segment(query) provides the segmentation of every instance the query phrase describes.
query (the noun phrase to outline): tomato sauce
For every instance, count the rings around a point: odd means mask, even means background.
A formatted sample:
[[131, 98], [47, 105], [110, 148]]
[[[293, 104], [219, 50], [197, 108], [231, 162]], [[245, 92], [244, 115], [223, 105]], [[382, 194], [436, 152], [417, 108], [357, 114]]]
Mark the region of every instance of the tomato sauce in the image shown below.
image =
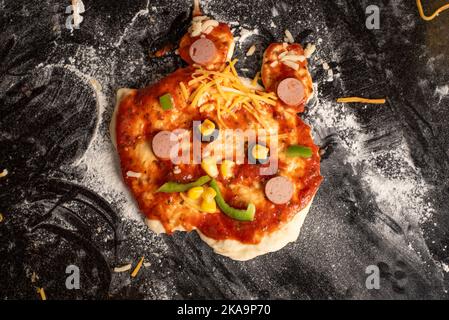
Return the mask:
[[[294, 182], [298, 187], [295, 199], [284, 205], [276, 205], [265, 199], [262, 205], [256, 207], [255, 221], [243, 222], [232, 219], [221, 212], [210, 214], [193, 211], [187, 207], [179, 194], [155, 193], [156, 189], [167, 181], [185, 183], [193, 181], [206, 174], [199, 164], [180, 164], [177, 173], [173, 162], [156, 159], [150, 159], [143, 163], [138, 150], [145, 141], [150, 141], [152, 136], [160, 130], [174, 130], [180, 128], [190, 129], [193, 119], [203, 119], [197, 108], [193, 110], [189, 108], [179, 88], [179, 81], [187, 84], [193, 71], [192, 66], [175, 72], [160, 82], [147, 88], [134, 91], [121, 102], [117, 116], [117, 146], [120, 159], [123, 178], [135, 197], [141, 209], [147, 218], [160, 220], [169, 234], [180, 224], [186, 230], [198, 229], [208, 237], [219, 240], [234, 239], [244, 243], [258, 243], [263, 235], [274, 231], [283, 223], [288, 221], [298, 212], [309, 204], [321, 183], [319, 148], [314, 144], [310, 134], [310, 128], [297, 116], [293, 125], [287, 121], [278, 108], [272, 110], [272, 117], [278, 121], [281, 132], [295, 135], [302, 145], [310, 147], [313, 152], [313, 157], [304, 160], [304, 172], [301, 178]], [[265, 165], [245, 164], [236, 165], [234, 172], [235, 176], [229, 181], [223, 180], [220, 175], [217, 180], [221, 185], [222, 194], [227, 202], [233, 207], [245, 209], [245, 205], [239, 200], [239, 196], [226, 187], [229, 183], [249, 184], [258, 181], [263, 186], [270, 176], [260, 176], [260, 168]], [[176, 108], [165, 112], [159, 107], [158, 97], [168, 92], [172, 94]], [[128, 171], [142, 172], [147, 175], [145, 179], [133, 179], [127, 176]], [[177, 205], [176, 210], [168, 210], [173, 205]], [[279, 167], [287, 165], [280, 161]], [[234, 129], [239, 129], [237, 120]], [[175, 215], [177, 224], [172, 224]]]

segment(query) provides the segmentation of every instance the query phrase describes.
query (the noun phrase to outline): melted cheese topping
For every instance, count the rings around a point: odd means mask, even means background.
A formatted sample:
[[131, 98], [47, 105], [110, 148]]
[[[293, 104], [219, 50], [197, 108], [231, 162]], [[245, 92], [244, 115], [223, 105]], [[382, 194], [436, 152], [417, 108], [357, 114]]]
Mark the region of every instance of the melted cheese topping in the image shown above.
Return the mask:
[[229, 187], [233, 193], [239, 195], [239, 199], [244, 203], [252, 203], [256, 205], [264, 204], [265, 196], [262, 185], [257, 180], [249, 187], [238, 183], [234, 184], [230, 184]]

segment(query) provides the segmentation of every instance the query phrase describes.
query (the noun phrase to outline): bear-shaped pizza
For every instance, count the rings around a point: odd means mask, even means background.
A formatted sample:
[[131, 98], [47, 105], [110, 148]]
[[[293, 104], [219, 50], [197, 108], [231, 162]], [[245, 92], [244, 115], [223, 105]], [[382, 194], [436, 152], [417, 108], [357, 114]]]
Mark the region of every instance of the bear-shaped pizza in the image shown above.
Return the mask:
[[111, 133], [119, 156], [123, 179], [135, 198], [149, 228], [158, 233], [196, 230], [201, 238], [217, 253], [238, 260], [247, 260], [266, 253], [279, 250], [288, 243], [296, 240], [321, 181], [319, 148], [313, 142], [310, 129], [297, 114], [304, 111], [304, 106], [313, 94], [312, 80], [307, 68], [308, 63], [301, 45], [294, 43], [271, 43], [264, 52], [261, 72], [253, 79], [239, 77], [235, 67], [236, 60], [232, 59], [235, 43], [229, 26], [201, 14], [197, 8], [194, 12], [190, 28], [180, 41], [178, 54], [189, 65], [170, 74], [158, 82], [143, 89], [120, 89], [117, 94], [117, 104], [111, 124]]

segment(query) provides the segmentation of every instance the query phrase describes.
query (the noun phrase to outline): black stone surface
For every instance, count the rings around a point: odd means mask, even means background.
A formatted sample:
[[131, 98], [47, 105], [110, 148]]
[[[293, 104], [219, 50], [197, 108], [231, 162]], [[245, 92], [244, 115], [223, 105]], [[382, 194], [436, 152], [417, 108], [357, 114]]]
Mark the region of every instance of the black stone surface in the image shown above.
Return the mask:
[[[239, 68], [248, 68], [242, 73], [252, 76], [259, 67], [262, 51], [247, 59], [243, 55], [253, 42], [261, 48], [276, 40], [282, 40], [284, 30], [288, 28], [300, 43], [318, 43], [319, 54], [340, 75], [332, 82], [327, 82], [325, 73], [316, 60], [311, 61], [314, 79], [319, 84], [318, 102], [311, 104], [304, 118], [313, 125], [315, 140], [328, 150], [322, 162], [323, 182], [298, 240], [280, 251], [246, 262], [236, 262], [214, 254], [194, 233], [156, 236], [139, 221], [127, 218], [122, 209], [123, 197], [107, 191], [107, 184], [98, 190], [85, 180], [89, 167], [79, 163], [97, 135], [106, 135], [113, 108], [114, 94], [119, 87], [145, 87], [182, 65], [174, 52], [160, 59], [148, 55], [167, 41], [176, 41], [187, 25], [191, 5], [190, 1], [84, 1], [85, 10], [80, 28], [72, 33], [65, 28], [67, 1], [44, 1], [2, 0], [0, 4], [0, 169], [7, 168], [10, 174], [0, 180], [0, 210], [4, 218], [0, 225], [0, 298], [5, 299], [39, 299], [35, 287], [44, 287], [49, 299], [185, 299], [256, 298], [315, 299], [448, 299], [449, 275], [443, 268], [449, 263], [447, 248], [449, 244], [449, 94], [442, 89], [449, 83], [449, 11], [430, 22], [420, 20], [414, 1], [385, 0], [355, 1], [254, 1], [212, 0], [203, 3], [204, 12], [225, 21], [237, 21], [248, 29], [258, 28], [260, 33], [238, 48]], [[410, 177], [414, 186], [426, 185], [423, 206], [413, 206], [405, 210], [382, 202], [377, 189], [367, 186], [366, 172], [399, 172], [405, 162], [416, 170], [402, 172], [402, 177]], [[352, 105], [345, 108], [334, 104], [342, 116], [349, 112], [357, 121], [359, 131], [351, 136], [318, 108], [340, 96], [388, 96], [387, 105], [379, 107]], [[112, 268], [130, 262], [135, 264], [142, 255], [149, 264], [132, 280], [127, 273], [113, 273]], [[362, 150], [372, 161], [348, 162], [350, 141], [360, 139], [362, 133], [370, 138], [362, 141]], [[365, 8], [373, 3], [381, 8], [380, 30], [368, 30], [365, 26]], [[66, 266], [76, 264], [81, 271], [81, 290], [66, 290]], [[376, 264], [381, 270], [380, 290], [367, 290], [365, 268]], [[100, 80], [105, 99], [103, 110], [98, 111], [99, 99], [83, 77], [87, 75]], [[409, 150], [400, 161], [389, 158], [389, 153], [405, 146]], [[425, 5], [429, 12], [445, 2], [435, 0]], [[426, 210], [432, 211], [431, 219], [422, 219]], [[30, 281], [34, 272], [38, 277], [34, 282]], [[273, 17], [274, 6], [280, 15]]]

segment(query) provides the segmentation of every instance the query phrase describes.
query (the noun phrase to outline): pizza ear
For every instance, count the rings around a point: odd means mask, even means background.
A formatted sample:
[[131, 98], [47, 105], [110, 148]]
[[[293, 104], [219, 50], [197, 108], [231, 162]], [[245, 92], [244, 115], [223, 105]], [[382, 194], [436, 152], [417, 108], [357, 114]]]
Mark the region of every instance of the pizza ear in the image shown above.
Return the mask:
[[201, 16], [202, 14], [201, 8], [200, 5], [200, 1], [198, 0], [193, 0], [193, 8], [192, 15], [193, 17], [197, 16]]
[[235, 45], [233, 36], [229, 26], [214, 19], [202, 14], [198, 1], [195, 0], [191, 24], [187, 32], [181, 39], [179, 47], [179, 54], [184, 61], [191, 65], [195, 64], [200, 65], [210, 70], [216, 70], [221, 69], [226, 62], [232, 57]]
[[284, 107], [289, 107], [293, 108], [298, 112], [304, 112], [304, 106], [310, 99], [313, 95], [313, 84], [311, 76], [308, 70], [307, 54], [300, 44], [296, 43], [271, 43], [267, 48], [264, 53], [262, 64], [261, 76], [263, 84], [267, 91], [275, 92]]

